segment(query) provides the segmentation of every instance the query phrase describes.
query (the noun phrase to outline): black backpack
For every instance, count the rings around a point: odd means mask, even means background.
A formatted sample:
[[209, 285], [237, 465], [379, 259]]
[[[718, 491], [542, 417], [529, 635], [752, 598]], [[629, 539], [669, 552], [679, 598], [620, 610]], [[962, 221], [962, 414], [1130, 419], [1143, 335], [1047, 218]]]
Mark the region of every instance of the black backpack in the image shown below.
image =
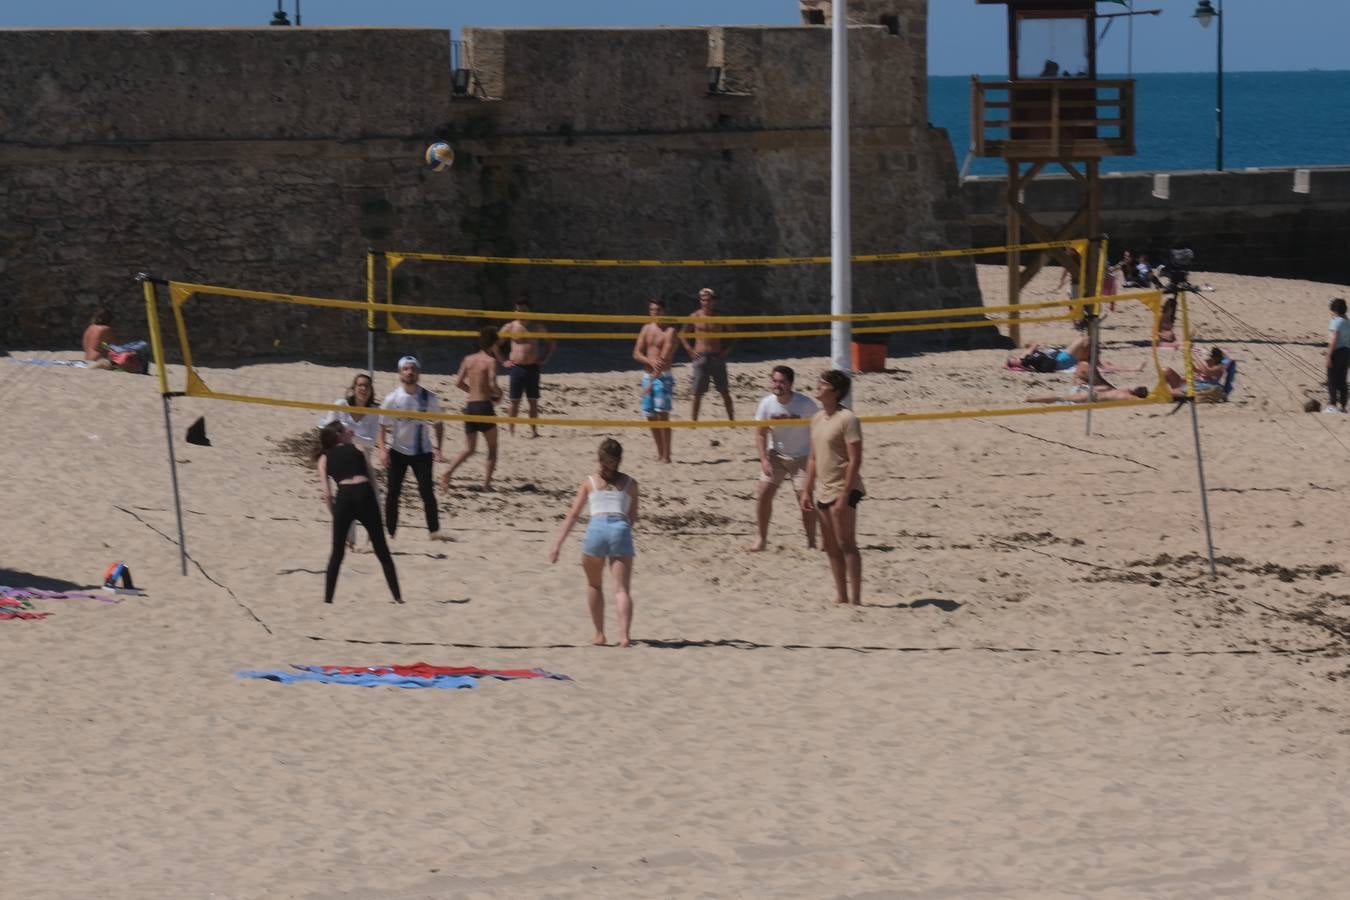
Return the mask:
[[1048, 354], [1040, 350], [1035, 350], [1021, 358], [1021, 364], [1024, 369], [1041, 373], [1050, 373], [1057, 371], [1057, 360], [1055, 355]]

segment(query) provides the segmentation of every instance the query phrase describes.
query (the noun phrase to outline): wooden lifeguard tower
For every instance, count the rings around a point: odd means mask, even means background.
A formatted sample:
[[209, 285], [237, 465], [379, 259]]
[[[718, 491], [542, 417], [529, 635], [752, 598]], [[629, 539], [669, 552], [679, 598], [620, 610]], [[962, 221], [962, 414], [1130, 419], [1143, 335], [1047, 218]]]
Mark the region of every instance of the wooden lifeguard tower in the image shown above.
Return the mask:
[[[1098, 80], [1097, 75], [1097, 0], [975, 0], [980, 4], [1001, 4], [1007, 6], [1008, 44], [1008, 80], [994, 82], [972, 77], [972, 155], [1007, 160], [1007, 245], [1098, 237], [1099, 233], [1099, 167], [1103, 157], [1134, 155], [1134, 80]], [[1075, 214], [1053, 227], [1039, 221], [1025, 203], [1027, 184], [1056, 164], [1073, 177], [1083, 194]], [[1007, 258], [1009, 303], [1018, 304], [1021, 291], [1045, 264], [1047, 253], [1038, 253], [1023, 268], [1019, 251], [1010, 251]], [[1057, 250], [1048, 254], [1076, 272], [1080, 263], [1069, 250]], [[1092, 242], [1086, 262], [1090, 280], [1097, 270], [1100, 242]], [[1012, 341], [1020, 344], [1020, 331], [1014, 315], [1010, 330]], [[1084, 286], [1083, 296], [1093, 292]]]

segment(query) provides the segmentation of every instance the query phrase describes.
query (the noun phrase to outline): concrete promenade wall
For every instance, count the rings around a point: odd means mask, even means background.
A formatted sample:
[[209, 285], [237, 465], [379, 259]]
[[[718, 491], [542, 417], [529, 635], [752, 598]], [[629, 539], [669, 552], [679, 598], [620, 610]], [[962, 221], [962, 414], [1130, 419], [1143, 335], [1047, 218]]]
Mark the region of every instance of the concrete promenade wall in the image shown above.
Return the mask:
[[[129, 334], [144, 330], [132, 275], [143, 268], [169, 278], [321, 296], [362, 297], [366, 247], [484, 255], [717, 258], [815, 255], [829, 253], [829, 31], [820, 27], [620, 30], [466, 30], [466, 54], [476, 77], [469, 97], [451, 93], [448, 32], [422, 29], [240, 29], [135, 31], [0, 31], [0, 264], [0, 346], [72, 347], [95, 304], [109, 304]], [[949, 140], [926, 123], [924, 0], [897, 0], [904, 28], [854, 27], [850, 55], [859, 86], [853, 97], [854, 252], [969, 245]], [[726, 313], [828, 311], [829, 268], [655, 270], [464, 266], [409, 262], [396, 271], [398, 301], [501, 309], [523, 294], [541, 311], [642, 312], [647, 295], [662, 294], [682, 313], [704, 283], [718, 289]], [[189, 304], [196, 352], [216, 361], [275, 352], [319, 358], [358, 358], [365, 352], [364, 316], [220, 299]], [[958, 262], [855, 266], [855, 305], [859, 310], [967, 305], [976, 292], [972, 266]], [[448, 139], [458, 154], [451, 173], [431, 174], [420, 163], [422, 150], [432, 138]], [[389, 355], [408, 347], [426, 352], [426, 339], [389, 338]], [[952, 331], [951, 342], [989, 341], [992, 332]], [[708, 64], [724, 69], [719, 91], [708, 92]]]
[[[1155, 262], [1177, 240], [1186, 240], [1196, 252], [1196, 269], [1265, 276], [1290, 277], [1350, 285], [1350, 168], [1317, 168], [1304, 171], [1307, 193], [1297, 193], [1294, 186], [1303, 179], [1294, 169], [1275, 169], [1171, 173], [1165, 176], [1167, 198], [1154, 196], [1160, 177], [1145, 173], [1109, 174], [1101, 178], [1101, 229], [1109, 235], [1114, 257], [1126, 246], [1148, 253]], [[1005, 178], [983, 176], [966, 180], [960, 190], [976, 245], [1002, 244], [1006, 234]], [[1079, 191], [1069, 176], [1037, 178], [1027, 189], [1027, 206], [1046, 222], [1065, 221], [1079, 204]]]

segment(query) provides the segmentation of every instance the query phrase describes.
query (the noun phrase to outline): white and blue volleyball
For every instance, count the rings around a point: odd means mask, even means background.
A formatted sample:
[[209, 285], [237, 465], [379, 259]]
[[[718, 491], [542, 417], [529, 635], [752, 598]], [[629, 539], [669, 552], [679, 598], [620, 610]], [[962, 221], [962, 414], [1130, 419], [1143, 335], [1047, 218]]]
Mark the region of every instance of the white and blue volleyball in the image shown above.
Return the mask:
[[452, 166], [455, 154], [450, 145], [444, 142], [435, 142], [428, 146], [425, 153], [426, 164], [434, 171], [439, 172], [447, 170]]

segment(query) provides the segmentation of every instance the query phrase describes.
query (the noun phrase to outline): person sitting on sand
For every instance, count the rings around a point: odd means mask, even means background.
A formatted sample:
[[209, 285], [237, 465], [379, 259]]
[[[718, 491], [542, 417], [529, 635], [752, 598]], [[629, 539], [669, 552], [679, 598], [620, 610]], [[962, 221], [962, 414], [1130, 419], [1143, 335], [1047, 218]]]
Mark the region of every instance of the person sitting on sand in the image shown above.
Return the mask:
[[562, 546], [585, 505], [590, 516], [584, 540], [582, 562], [587, 584], [587, 602], [595, 630], [593, 644], [604, 647], [607, 643], [604, 627], [603, 571], [607, 562], [612, 575], [619, 622], [619, 646], [630, 647], [633, 610], [630, 585], [635, 553], [631, 531], [638, 521], [639, 493], [637, 481], [620, 471], [623, 449], [618, 441], [608, 437], [598, 446], [598, 471], [581, 482], [569, 511], [561, 525], [549, 557], [551, 564], [558, 561]]
[[84, 332], [82, 341], [84, 357], [87, 368], [111, 369], [113, 365], [107, 355], [107, 345], [115, 342], [112, 326], [112, 313], [105, 307], [99, 307], [94, 313]]

